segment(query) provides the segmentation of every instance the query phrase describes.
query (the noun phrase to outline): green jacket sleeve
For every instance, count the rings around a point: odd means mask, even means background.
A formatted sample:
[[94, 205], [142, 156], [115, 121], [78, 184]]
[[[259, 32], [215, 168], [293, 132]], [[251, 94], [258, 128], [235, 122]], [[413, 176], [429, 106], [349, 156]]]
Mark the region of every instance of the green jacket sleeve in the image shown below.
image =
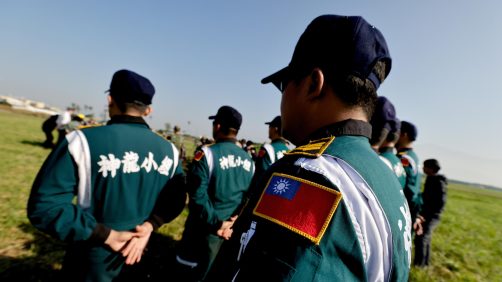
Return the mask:
[[[408, 203], [412, 217], [413, 221], [420, 209], [421, 204], [422, 200], [420, 190], [420, 175], [416, 166], [417, 161], [410, 157], [402, 156], [398, 156], [402, 162], [406, 175], [406, 179], [403, 191]], [[412, 161], [416, 164], [412, 164], [410, 160], [414, 160]]]
[[27, 211], [29, 220], [36, 228], [53, 236], [61, 240], [71, 242], [92, 239], [104, 242], [110, 231], [108, 228], [98, 224], [92, 214], [84, 210], [79, 206], [72, 203], [73, 199], [77, 192], [78, 177], [76, 164], [73, 160], [68, 150], [68, 144], [65, 139], [47, 158], [37, 176], [33, 184], [28, 203]]
[[209, 230], [216, 230], [220, 228], [222, 222], [216, 215], [213, 204], [208, 193], [210, 178], [209, 169], [205, 155], [199, 160], [194, 160], [192, 164], [190, 172], [189, 172], [187, 181], [188, 193], [190, 197], [190, 213], [203, 222], [207, 223]]
[[271, 166], [272, 162], [269, 155], [264, 146], [262, 146], [259, 151], [258, 156], [256, 160], [255, 165], [256, 170], [255, 171], [255, 175], [259, 175], [260, 176]]

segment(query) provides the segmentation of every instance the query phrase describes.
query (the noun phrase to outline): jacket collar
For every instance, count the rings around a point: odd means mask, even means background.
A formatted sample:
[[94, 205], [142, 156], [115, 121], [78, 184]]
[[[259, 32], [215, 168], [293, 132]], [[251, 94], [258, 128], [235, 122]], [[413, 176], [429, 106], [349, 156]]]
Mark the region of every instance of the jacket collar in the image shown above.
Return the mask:
[[112, 117], [111, 118], [107, 123], [107, 125], [116, 124], [127, 123], [140, 124], [144, 125], [148, 128], [150, 128], [146, 122], [142, 117], [133, 116], [125, 115], [116, 115]]
[[315, 140], [331, 136], [339, 136], [348, 135], [363, 136], [369, 139], [371, 136], [372, 129], [370, 124], [364, 121], [351, 119], [346, 120], [342, 121], [328, 125], [317, 130], [313, 133], [309, 135], [308, 140], [306, 140], [299, 145], [308, 144], [310, 140]]

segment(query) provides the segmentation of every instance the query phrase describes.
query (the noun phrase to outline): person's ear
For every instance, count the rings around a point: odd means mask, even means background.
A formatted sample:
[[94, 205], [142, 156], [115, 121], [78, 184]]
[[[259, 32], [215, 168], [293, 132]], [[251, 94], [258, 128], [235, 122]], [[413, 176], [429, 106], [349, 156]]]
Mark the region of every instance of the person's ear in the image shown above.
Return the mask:
[[219, 131], [221, 127], [220, 123], [216, 123], [216, 121], [213, 125], [215, 130], [218, 131]]
[[149, 115], [153, 112], [153, 108], [149, 105], [149, 107], [148, 105], [145, 111], [144, 110], [143, 116], [147, 116]]
[[113, 99], [110, 94], [109, 96], [108, 94], [107, 98], [108, 106], [110, 107], [113, 103]]
[[214, 129], [219, 130], [220, 130], [221, 125], [219, 125], [221, 124], [215, 121], [213, 121], [213, 125]]
[[324, 83], [324, 75], [321, 69], [317, 68], [314, 68], [311, 73], [309, 79], [309, 95], [312, 97], [317, 97], [321, 96]]

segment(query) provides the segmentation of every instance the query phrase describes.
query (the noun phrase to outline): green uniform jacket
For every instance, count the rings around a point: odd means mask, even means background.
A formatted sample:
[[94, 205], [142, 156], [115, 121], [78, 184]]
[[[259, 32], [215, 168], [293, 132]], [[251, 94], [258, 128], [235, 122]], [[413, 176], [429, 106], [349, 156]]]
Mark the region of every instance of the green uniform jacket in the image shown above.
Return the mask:
[[406, 181], [405, 185], [403, 189], [405, 195], [409, 206], [412, 217], [413, 223], [417, 215], [420, 210], [422, 204], [421, 189], [421, 176], [419, 166], [419, 161], [418, 157], [414, 151], [410, 148], [403, 148], [398, 151], [397, 155], [400, 159], [406, 173]]
[[263, 144], [259, 151], [258, 156], [255, 162], [256, 166], [256, 171], [254, 176], [253, 185], [255, 185], [254, 183], [259, 180], [259, 179], [268, 168], [275, 162], [283, 157], [285, 153], [291, 150], [288, 148], [284, 139], [275, 139], [270, 144], [268, 143]]
[[[245, 281], [407, 281], [411, 259], [411, 220], [406, 200], [397, 179], [371, 148], [368, 141], [372, 127], [364, 121], [347, 120], [322, 129], [312, 136], [310, 143], [297, 147], [278, 161], [267, 171], [259, 189], [255, 191], [243, 214], [236, 222], [231, 240], [224, 244], [209, 277], [210, 281]], [[238, 263], [233, 265], [237, 257]]]
[[402, 188], [404, 188], [406, 183], [406, 173], [400, 159], [398, 158], [394, 152], [394, 148], [392, 147], [384, 147], [380, 148], [379, 153], [382, 159], [387, 166], [394, 172], [398, 179], [400, 183]]
[[163, 201], [154, 212], [163, 218], [152, 219], [154, 226], [174, 218], [182, 211], [185, 203], [184, 176], [176, 148], [168, 141], [151, 131], [143, 119], [127, 116], [114, 116], [107, 126], [94, 127], [75, 131], [67, 135], [65, 140], [49, 155], [35, 179], [28, 203], [28, 217], [35, 227], [57, 238], [70, 243], [63, 267], [74, 276], [72, 280], [109, 281], [119, 273], [123, 259], [119, 259], [118, 267], [109, 267], [111, 259], [121, 257], [102, 245], [112, 228], [119, 231], [132, 230], [150, 217], [160, 193]]
[[[249, 187], [255, 168], [251, 157], [241, 147], [236, 145], [236, 139], [220, 140], [213, 145], [205, 146], [195, 153], [193, 162], [187, 180], [190, 200], [189, 207], [189, 214], [185, 224], [185, 228], [178, 253], [178, 262], [188, 265], [204, 264], [203, 268], [211, 263], [211, 258], [207, 261], [206, 245], [208, 235], [215, 236], [223, 221], [227, 220], [236, 213], [236, 209], [240, 206], [245, 194]], [[218, 238], [211, 238], [210, 241], [217, 245], [221, 243]], [[218, 247], [213, 248], [217, 252]]]

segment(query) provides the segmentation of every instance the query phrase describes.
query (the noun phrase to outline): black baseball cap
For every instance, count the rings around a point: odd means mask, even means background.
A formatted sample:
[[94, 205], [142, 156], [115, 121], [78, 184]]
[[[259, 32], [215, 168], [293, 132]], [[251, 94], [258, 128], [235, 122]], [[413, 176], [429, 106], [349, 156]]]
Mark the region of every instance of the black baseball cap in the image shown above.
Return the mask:
[[230, 106], [223, 106], [218, 109], [216, 115], [210, 116], [209, 115], [209, 119], [212, 119], [216, 121], [225, 126], [239, 130], [242, 122], [242, 115], [235, 109]]
[[323, 15], [314, 19], [307, 27], [299, 39], [289, 65], [273, 74], [262, 79], [263, 84], [272, 82], [280, 91], [283, 87], [283, 82], [308, 74], [313, 68], [318, 67], [325, 72], [329, 72], [342, 79], [349, 75], [353, 75], [363, 79], [370, 79], [378, 90], [381, 81], [372, 71], [377, 61], [382, 60], [387, 61], [387, 67], [385, 71], [385, 78], [389, 74], [391, 67], [391, 59], [387, 45], [382, 33], [363, 18], [358, 16]]
[[150, 105], [152, 103], [152, 99], [155, 93], [155, 89], [152, 83], [146, 78], [134, 72], [129, 70], [124, 69], [116, 72], [114, 74], [108, 91], [113, 98], [119, 101], [126, 102], [138, 103], [138, 102], [146, 105]]
[[281, 129], [281, 116], [276, 116], [272, 121], [264, 123], [272, 127], [276, 127], [280, 129]]
[[406, 133], [410, 139], [411, 141], [415, 141], [418, 133], [416, 126], [411, 123], [406, 121], [402, 121], [401, 124], [401, 133]]

